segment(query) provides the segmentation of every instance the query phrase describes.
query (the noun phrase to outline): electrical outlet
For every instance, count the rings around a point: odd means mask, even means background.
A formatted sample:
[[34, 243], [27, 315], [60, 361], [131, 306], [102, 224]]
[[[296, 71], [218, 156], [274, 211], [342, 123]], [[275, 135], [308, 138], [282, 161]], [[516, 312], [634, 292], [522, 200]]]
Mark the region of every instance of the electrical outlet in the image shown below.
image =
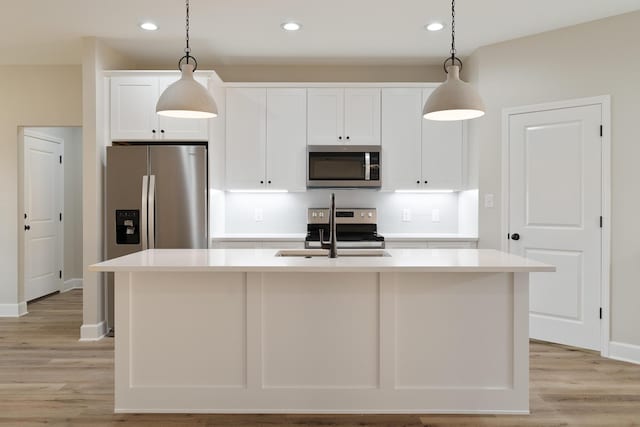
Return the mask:
[[257, 222], [262, 222], [263, 220], [263, 209], [261, 208], [255, 208], [254, 211], [254, 220]]
[[484, 207], [487, 208], [493, 208], [494, 206], [494, 194], [488, 193], [490, 194], [485, 194], [484, 199]]
[[440, 221], [440, 213], [439, 209], [432, 209], [432, 222], [435, 223], [439, 223]]
[[403, 209], [402, 212], [402, 221], [405, 222], [411, 222], [411, 213], [410, 209]]

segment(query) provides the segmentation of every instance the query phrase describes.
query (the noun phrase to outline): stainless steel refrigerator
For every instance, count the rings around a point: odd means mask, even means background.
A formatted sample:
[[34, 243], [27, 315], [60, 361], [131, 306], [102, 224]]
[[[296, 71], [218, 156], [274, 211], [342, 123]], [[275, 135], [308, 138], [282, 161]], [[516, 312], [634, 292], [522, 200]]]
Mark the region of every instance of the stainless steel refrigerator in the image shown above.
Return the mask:
[[[147, 249], [160, 248], [208, 248], [208, 219], [207, 146], [202, 144], [166, 145], [141, 145], [136, 143], [131, 145], [115, 145], [107, 148], [106, 190], [107, 194], [106, 208], [107, 258], [110, 259]], [[107, 328], [113, 329], [113, 274], [108, 278], [107, 295]]]

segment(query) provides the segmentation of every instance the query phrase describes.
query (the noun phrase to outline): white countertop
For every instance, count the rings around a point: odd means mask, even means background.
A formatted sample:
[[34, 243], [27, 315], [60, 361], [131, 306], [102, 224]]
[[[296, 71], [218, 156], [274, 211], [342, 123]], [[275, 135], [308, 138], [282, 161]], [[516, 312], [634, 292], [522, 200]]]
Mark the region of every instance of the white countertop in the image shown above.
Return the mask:
[[[465, 235], [453, 233], [389, 233], [379, 232], [387, 241], [477, 241], [479, 237], [470, 235]], [[211, 241], [292, 241], [304, 241], [307, 233], [288, 233], [286, 234], [224, 234], [211, 236]]]
[[276, 257], [277, 249], [151, 249], [89, 266], [89, 271], [116, 272], [150, 272], [154, 271], [175, 272], [353, 272], [554, 272], [556, 267], [507, 253], [488, 249], [387, 249], [389, 257], [340, 257], [333, 259], [326, 257]]

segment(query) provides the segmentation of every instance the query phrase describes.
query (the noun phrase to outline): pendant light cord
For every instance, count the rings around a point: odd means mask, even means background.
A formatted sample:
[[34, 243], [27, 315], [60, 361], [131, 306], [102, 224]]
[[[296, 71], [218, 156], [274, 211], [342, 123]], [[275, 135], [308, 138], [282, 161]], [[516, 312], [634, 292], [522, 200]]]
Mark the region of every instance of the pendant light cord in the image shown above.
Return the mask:
[[462, 69], [462, 62], [456, 55], [457, 51], [455, 45], [455, 0], [452, 0], [451, 5], [451, 14], [452, 18], [451, 31], [451, 43], [450, 56], [445, 60], [443, 65], [444, 71], [448, 74], [447, 64], [450, 60], [452, 65], [459, 64], [460, 69]]
[[450, 50], [452, 62], [453, 61], [455, 61], [456, 54], [455, 41], [455, 0], [452, 0], [451, 13], [452, 17], [451, 34], [451, 52]]
[[182, 62], [184, 59], [188, 65], [190, 59], [194, 62], [194, 67], [193, 71], [197, 70], [197, 61], [195, 57], [189, 54], [191, 51], [189, 42], [190, 42], [189, 34], [190, 26], [190, 7], [189, 0], [186, 0], [185, 4], [186, 8], [186, 19], [185, 23], [186, 37], [185, 42], [186, 40], [185, 55], [178, 61], [178, 68], [180, 71]]

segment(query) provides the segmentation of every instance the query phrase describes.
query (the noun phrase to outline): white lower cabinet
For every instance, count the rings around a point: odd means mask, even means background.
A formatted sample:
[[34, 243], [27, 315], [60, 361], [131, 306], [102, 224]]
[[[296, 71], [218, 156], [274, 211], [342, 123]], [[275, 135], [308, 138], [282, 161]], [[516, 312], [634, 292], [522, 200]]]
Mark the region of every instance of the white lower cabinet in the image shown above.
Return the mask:
[[306, 166], [306, 89], [270, 88], [228, 88], [226, 97], [227, 119], [226, 160], [226, 188], [232, 190], [277, 190], [300, 191], [306, 190], [305, 170]]
[[304, 241], [214, 241], [211, 248], [218, 249], [304, 249]]
[[463, 165], [465, 164], [463, 122], [438, 122], [426, 120], [422, 117], [423, 106], [433, 89], [411, 88], [384, 88], [382, 92], [382, 151], [383, 155], [382, 170], [382, 189], [387, 191], [402, 190], [458, 190], [464, 187]]
[[387, 240], [385, 243], [386, 248], [391, 249], [460, 249], [477, 248], [477, 241], [432, 241], [426, 240], [404, 241], [392, 241]]

